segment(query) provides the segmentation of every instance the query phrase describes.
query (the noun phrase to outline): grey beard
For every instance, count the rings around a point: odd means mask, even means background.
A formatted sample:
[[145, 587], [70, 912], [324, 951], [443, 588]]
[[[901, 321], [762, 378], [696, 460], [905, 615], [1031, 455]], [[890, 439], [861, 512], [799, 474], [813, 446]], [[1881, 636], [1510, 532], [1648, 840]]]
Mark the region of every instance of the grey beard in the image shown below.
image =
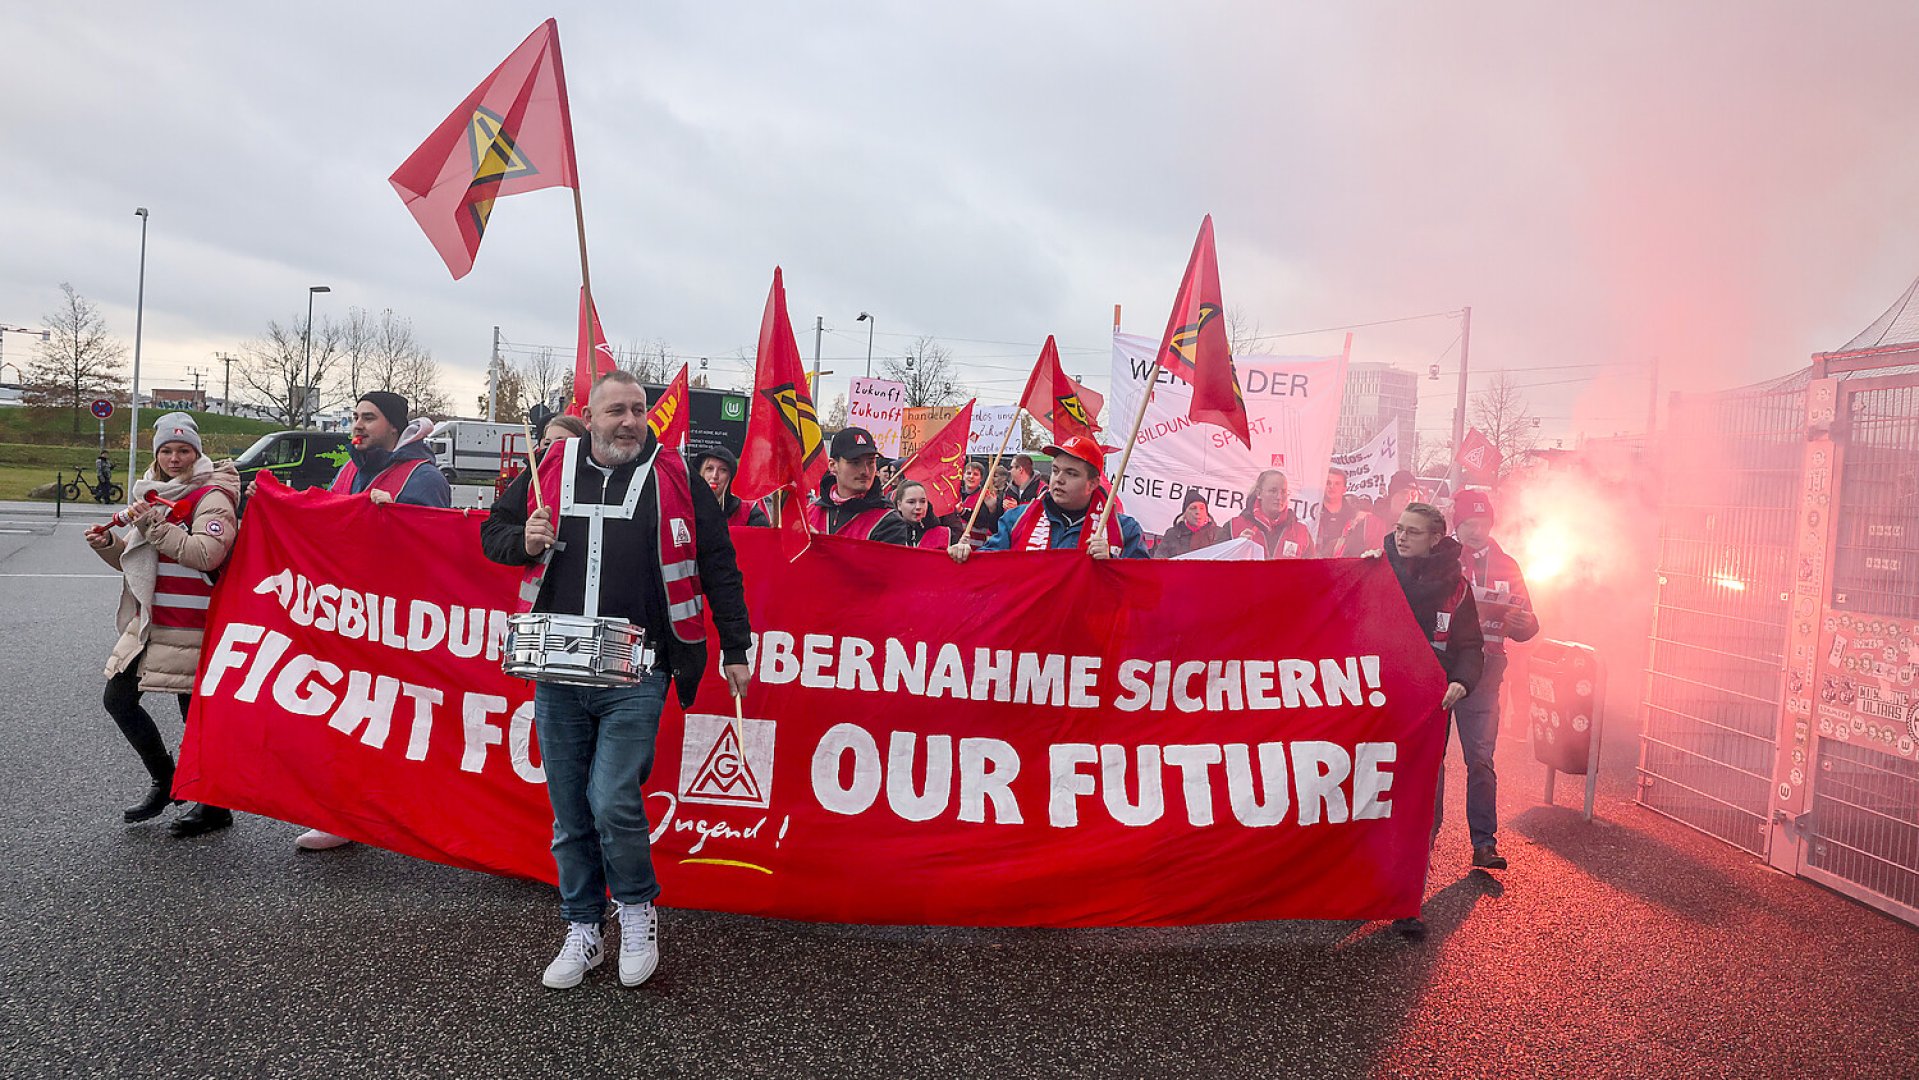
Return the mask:
[[594, 459], [602, 465], [613, 468], [621, 467], [635, 460], [644, 443], [636, 443], [628, 450], [617, 449], [609, 440], [604, 439], [597, 433], [592, 434], [592, 452]]

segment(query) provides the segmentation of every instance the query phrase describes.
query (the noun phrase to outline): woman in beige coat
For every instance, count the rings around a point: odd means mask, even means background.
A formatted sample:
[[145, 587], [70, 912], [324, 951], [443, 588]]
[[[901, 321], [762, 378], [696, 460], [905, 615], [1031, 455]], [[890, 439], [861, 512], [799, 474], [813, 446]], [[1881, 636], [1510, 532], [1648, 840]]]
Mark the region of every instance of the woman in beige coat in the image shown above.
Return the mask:
[[[155, 423], [153, 467], [134, 484], [122, 534], [102, 525], [88, 531], [86, 540], [102, 559], [124, 575], [117, 622], [121, 634], [106, 664], [105, 707], [144, 763], [153, 782], [144, 799], [123, 812], [130, 824], [156, 817], [170, 804], [174, 762], [153, 718], [140, 704], [144, 692], [174, 693], [184, 719], [189, 705], [202, 644], [213, 577], [226, 560], [238, 528], [239, 477], [230, 461], [216, 465], [204, 456], [196, 423], [185, 413], [169, 413]], [[233, 822], [230, 810], [197, 804], [168, 828], [174, 836], [187, 837], [225, 827]], [[168, 503], [148, 502], [149, 492]]]

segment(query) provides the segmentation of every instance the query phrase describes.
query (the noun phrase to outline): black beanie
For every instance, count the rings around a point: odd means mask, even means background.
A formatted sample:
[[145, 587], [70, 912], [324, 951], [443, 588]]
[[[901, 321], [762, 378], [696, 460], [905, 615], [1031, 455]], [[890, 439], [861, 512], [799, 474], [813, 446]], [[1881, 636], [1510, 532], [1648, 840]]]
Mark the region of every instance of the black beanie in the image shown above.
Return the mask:
[[403, 431], [407, 427], [409, 420], [409, 409], [407, 400], [401, 395], [390, 391], [376, 390], [362, 394], [358, 401], [372, 404], [397, 431]]

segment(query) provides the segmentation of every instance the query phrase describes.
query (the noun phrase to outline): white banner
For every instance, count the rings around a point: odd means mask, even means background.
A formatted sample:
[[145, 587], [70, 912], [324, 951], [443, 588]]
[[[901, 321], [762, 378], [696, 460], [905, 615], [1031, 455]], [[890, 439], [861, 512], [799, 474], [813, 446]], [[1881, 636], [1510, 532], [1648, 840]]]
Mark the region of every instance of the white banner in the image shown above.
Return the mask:
[[1362, 448], [1345, 454], [1335, 454], [1332, 459], [1332, 468], [1343, 472], [1347, 478], [1347, 494], [1375, 500], [1384, 497], [1389, 480], [1400, 468], [1400, 446], [1397, 433], [1399, 426], [1395, 422], [1384, 429]]
[[904, 383], [889, 380], [857, 377], [852, 379], [848, 408], [848, 426], [863, 427], [870, 432], [881, 455], [891, 458], [901, 457], [901, 427], [905, 409], [906, 388]]
[[[967, 449], [968, 456], [981, 456], [989, 458], [1000, 450], [1002, 442], [1014, 424], [1020, 410], [1018, 405], [1004, 405], [981, 407], [976, 405], [973, 414]], [[1018, 442], [1008, 443], [1008, 455], [1016, 454], [1021, 451]]]
[[[1154, 364], [1160, 340], [1115, 332], [1111, 396], [1106, 411], [1109, 440], [1121, 440], [1139, 408], [1138, 397], [1156, 376], [1157, 387], [1146, 414], [1121, 491], [1125, 511], [1150, 533], [1164, 532], [1176, 518], [1189, 491], [1207, 494], [1214, 519], [1223, 521], [1240, 513], [1253, 480], [1266, 468], [1280, 469], [1287, 475], [1293, 510], [1314, 532], [1346, 380], [1346, 356], [1318, 357], [1235, 356], [1234, 363], [1247, 409], [1252, 440], [1251, 450], [1225, 429], [1188, 420], [1191, 388]], [[1121, 454], [1108, 454], [1108, 470], [1117, 470]]]

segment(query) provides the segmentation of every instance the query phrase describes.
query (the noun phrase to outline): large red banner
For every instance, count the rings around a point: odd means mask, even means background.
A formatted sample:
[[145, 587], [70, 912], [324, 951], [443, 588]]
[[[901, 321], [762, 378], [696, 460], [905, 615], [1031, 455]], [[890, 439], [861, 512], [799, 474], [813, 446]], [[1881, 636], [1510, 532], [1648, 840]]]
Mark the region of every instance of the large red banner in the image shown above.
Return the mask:
[[[1391, 918], [1418, 912], [1444, 726], [1436, 708], [1445, 680], [1387, 568], [1380, 561], [1095, 562], [1074, 551], [981, 556], [957, 568], [940, 553], [823, 536], [788, 563], [773, 530], [734, 529], [756, 640], [742, 738], [716, 666], [687, 713], [668, 705], [647, 790], [656, 865], [667, 905], [811, 920], [907, 924], [1111, 926], [1287, 918]], [[480, 514], [385, 504], [261, 483], [216, 595], [175, 792], [455, 865], [552, 881], [551, 822], [532, 719], [532, 684], [502, 674], [499, 656], [518, 576], [479, 555]]]

